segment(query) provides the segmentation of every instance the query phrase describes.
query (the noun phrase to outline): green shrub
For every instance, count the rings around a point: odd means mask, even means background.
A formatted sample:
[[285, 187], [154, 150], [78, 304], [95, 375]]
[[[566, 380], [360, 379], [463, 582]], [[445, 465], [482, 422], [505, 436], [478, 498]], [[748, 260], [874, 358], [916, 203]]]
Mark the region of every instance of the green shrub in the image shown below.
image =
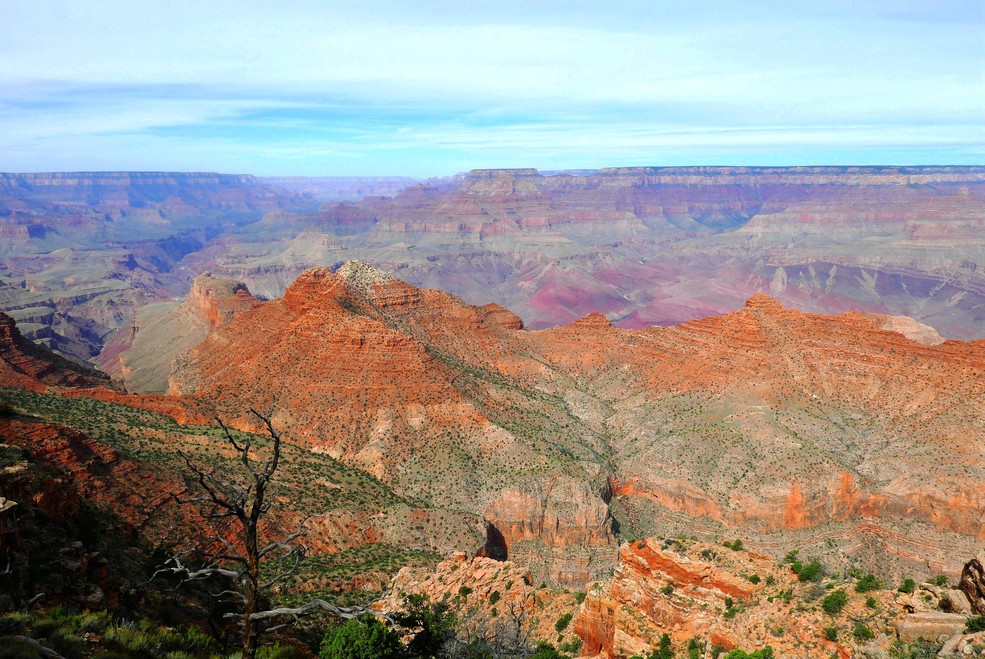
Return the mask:
[[541, 640], [537, 645], [534, 653], [529, 659], [567, 659], [557, 651], [554, 646]]
[[966, 624], [966, 633], [970, 633], [985, 632], [985, 616], [978, 616], [969, 619]]
[[897, 591], [908, 594], [911, 594], [915, 591], [916, 585], [915, 581], [911, 578], [906, 578], [899, 587]]
[[855, 585], [855, 591], [861, 593], [873, 591], [881, 589], [882, 585], [873, 574], [869, 573], [859, 579]]
[[757, 585], [761, 582], [761, 578], [759, 577], [760, 576], [755, 574], [750, 576], [749, 575], [748, 579], [751, 583]]
[[303, 659], [309, 655], [293, 645], [281, 645], [280, 642], [276, 642], [271, 646], [265, 646], [258, 649], [257, 654], [257, 659]]
[[402, 653], [403, 647], [400, 641], [400, 635], [371, 616], [367, 615], [358, 619], [350, 620], [323, 639], [319, 655], [320, 659], [387, 659], [398, 656]]
[[691, 638], [687, 644], [688, 659], [703, 659], [707, 645], [706, 641], [700, 641], [696, 638]]
[[764, 648], [750, 653], [737, 649], [730, 652], [726, 655], [726, 659], [772, 659], [776, 656], [771, 646], [765, 646]]
[[572, 613], [566, 613], [561, 615], [555, 624], [555, 628], [558, 633], [564, 632], [562, 631], [567, 628], [572, 618]]
[[658, 648], [651, 651], [647, 658], [648, 659], [674, 659], [675, 654], [672, 648], [671, 640], [669, 634], [665, 633], [661, 636]]
[[854, 627], [853, 631], [853, 635], [857, 641], [861, 642], [862, 641], [874, 639], [874, 633], [867, 625], [858, 622]]
[[868, 597], [865, 603], [866, 607], [873, 609], [875, 609], [877, 605], [877, 600], [873, 597]]
[[570, 654], [574, 656], [578, 655], [582, 647], [583, 643], [582, 639], [578, 637], [575, 637], [570, 641], [563, 643], [558, 646], [558, 650], [561, 652]]
[[46, 641], [45, 645], [54, 650], [67, 659], [81, 659], [84, 646], [84, 642], [79, 638], [65, 629], [58, 629], [51, 634]]
[[23, 633], [28, 624], [32, 619], [30, 614], [15, 612], [13, 613], [8, 613], [0, 617], [0, 635], [18, 635]]
[[576, 601], [579, 605], [581, 604], [585, 601], [586, 597], [586, 593], [584, 591], [580, 591], [575, 594], [575, 597]]
[[488, 601], [490, 605], [495, 605], [499, 600], [501, 596], [498, 590], [496, 590], [491, 592], [489, 596]]
[[837, 589], [826, 596], [822, 601], [822, 609], [827, 613], [831, 615], [835, 615], [841, 612], [848, 602], [848, 596], [846, 591], [842, 589]]
[[675, 588], [673, 583], [668, 583], [663, 587], [661, 588], [661, 592], [666, 596], [670, 596], [674, 593]]
[[938, 586], [944, 587], [949, 585], [949, 578], [945, 575], [939, 575], [933, 579], [932, 583]]
[[943, 644], [921, 639], [912, 643], [906, 643], [898, 639], [888, 649], [888, 656], [892, 659], [936, 659]]
[[805, 565], [798, 561], [794, 562], [791, 567], [798, 576], [799, 581], [804, 582], [811, 581], [818, 582], [825, 576], [825, 570], [822, 564], [815, 560]]
[[824, 628], [823, 632], [826, 639], [833, 642], [837, 641], [838, 635], [838, 631], [837, 627], [832, 626]]

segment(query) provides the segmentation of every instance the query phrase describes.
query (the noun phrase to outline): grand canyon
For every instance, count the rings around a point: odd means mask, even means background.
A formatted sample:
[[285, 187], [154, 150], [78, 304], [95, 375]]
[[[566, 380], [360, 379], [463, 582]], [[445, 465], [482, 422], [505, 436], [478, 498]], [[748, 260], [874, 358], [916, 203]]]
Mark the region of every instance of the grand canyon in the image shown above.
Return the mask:
[[[192, 463], [229, 475], [238, 464], [222, 432], [269, 441], [267, 420], [285, 445], [268, 529], [304, 526], [301, 569], [270, 595], [281, 606], [316, 595], [341, 605], [370, 603], [385, 620], [415, 593], [456, 613], [462, 644], [512, 629], [529, 647], [573, 656], [644, 657], [664, 643], [687, 657], [746, 656], [768, 646], [779, 657], [917, 656], [931, 646], [944, 657], [985, 653], [985, 575], [985, 167], [946, 167], [642, 167], [542, 173], [532, 169], [477, 170], [443, 179], [264, 177], [174, 173], [0, 174], [0, 424], [4, 439], [0, 476], [0, 544], [13, 565], [0, 609], [7, 613], [39, 598], [79, 612], [140, 606], [157, 625], [208, 618], [208, 596], [187, 592], [179, 615], [150, 579], [164, 554], [206, 542], [208, 519], [184, 501], [197, 491]], [[8, 623], [26, 652], [36, 647], [35, 620]], [[114, 648], [106, 624], [89, 651], [64, 644], [66, 656]], [[304, 653], [305, 639], [283, 631], [281, 641]], [[224, 526], [216, 536], [235, 546], [237, 536]]]

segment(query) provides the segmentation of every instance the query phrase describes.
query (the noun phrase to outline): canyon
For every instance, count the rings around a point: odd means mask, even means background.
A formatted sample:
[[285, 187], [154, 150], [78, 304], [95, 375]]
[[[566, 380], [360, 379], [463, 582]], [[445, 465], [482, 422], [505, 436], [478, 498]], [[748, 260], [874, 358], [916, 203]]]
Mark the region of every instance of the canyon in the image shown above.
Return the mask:
[[137, 316], [139, 307], [180, 299], [199, 273], [239, 281], [260, 297], [277, 298], [307, 268], [360, 260], [397, 274], [413, 285], [441, 288], [476, 304], [496, 303], [515, 312], [532, 328], [557, 326], [597, 311], [624, 328], [675, 324], [733, 310], [756, 292], [767, 292], [788, 306], [828, 315], [849, 310], [907, 316], [934, 328], [946, 339], [982, 339], [985, 316], [985, 230], [985, 169], [978, 167], [642, 167], [548, 173], [531, 169], [484, 170], [418, 183], [402, 178], [261, 178], [213, 174], [127, 173], [3, 175], [0, 185], [0, 309], [13, 316], [25, 334], [71, 358], [107, 367], [128, 335], [150, 321]]
[[[289, 446], [276, 523], [289, 527], [313, 513], [305, 542], [317, 560], [353, 566], [368, 555], [388, 557], [370, 567], [307, 573], [290, 588], [372, 594], [403, 564], [392, 588], [473, 605], [462, 589], [504, 597], [497, 614], [524, 601], [540, 610], [535, 635], [593, 655], [625, 657], [654, 646], [666, 632], [678, 648], [694, 637], [730, 649], [771, 645], [790, 656], [853, 656], [865, 643], [825, 639], [817, 598], [778, 559], [792, 551], [823, 562], [834, 585], [863, 569], [888, 584], [945, 575], [981, 601], [980, 554], [985, 538], [985, 288], [985, 170], [954, 168], [636, 168], [545, 174], [532, 170], [484, 170], [420, 184], [400, 179], [337, 181], [159, 174], [5, 175], [0, 184], [0, 309], [0, 428], [8, 445], [51, 469], [49, 489], [30, 481], [50, 515], [72, 517], [85, 504], [113, 517], [129, 539], [152, 544], [193, 534], [200, 521], [169, 502], [188, 487], [178, 450], [212, 465], [229, 458], [213, 427], [217, 417], [239, 432], [265, 434], [250, 408], [268, 415]], [[951, 602], [953, 594], [924, 589], [916, 600], [884, 591], [878, 598], [880, 642], [942, 623], [920, 598]], [[867, 620], [875, 614], [853, 599], [850, 616]], [[555, 636], [553, 619], [570, 614], [571, 625]], [[118, 595], [101, 575], [104, 604]], [[721, 549], [737, 537], [752, 551]], [[394, 195], [355, 200], [364, 189]], [[744, 603], [731, 619], [726, 598]], [[780, 597], [793, 588], [800, 606]]]
[[736, 534], [775, 554], [801, 547], [832, 561], [877, 565], [888, 576], [915, 569], [957, 574], [959, 557], [974, 554], [985, 535], [983, 427], [985, 353], [982, 342], [940, 341], [924, 328], [875, 314], [812, 315], [786, 308], [773, 298], [757, 293], [739, 311], [671, 327], [624, 330], [596, 314], [566, 326], [545, 330], [526, 330], [519, 318], [494, 304], [478, 307], [435, 289], [418, 289], [368, 265], [350, 261], [334, 273], [324, 268], [305, 271], [281, 299], [247, 305], [174, 363], [169, 393], [206, 399], [235, 426], [256, 430], [245, 411], [252, 405], [271, 412], [274, 423], [299, 444], [365, 470], [405, 495], [479, 513], [487, 523], [487, 554], [521, 558], [537, 579], [573, 586], [611, 569], [615, 556], [614, 530], [639, 536], [688, 534], [711, 540]]

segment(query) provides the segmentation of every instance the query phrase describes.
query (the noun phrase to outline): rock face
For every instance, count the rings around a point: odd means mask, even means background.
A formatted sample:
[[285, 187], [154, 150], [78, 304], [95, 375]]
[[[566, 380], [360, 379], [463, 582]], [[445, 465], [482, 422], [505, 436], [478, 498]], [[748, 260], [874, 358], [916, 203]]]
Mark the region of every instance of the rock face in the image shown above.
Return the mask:
[[476, 637], [491, 641], [496, 637], [508, 644], [519, 639], [529, 639], [521, 646], [532, 646], [538, 640], [546, 640], [554, 644], [576, 640], [570, 623], [559, 630], [555, 625], [565, 614], [569, 621], [579, 605], [577, 594], [536, 587], [529, 570], [511, 561], [498, 561], [482, 557], [470, 558], [460, 552], [430, 568], [403, 568], [392, 581], [386, 597], [373, 605], [379, 610], [387, 612], [402, 611], [405, 607], [404, 598], [410, 595], [421, 595], [430, 602], [445, 602], [458, 618], [459, 628]]
[[965, 628], [967, 616], [959, 614], [938, 612], [926, 612], [908, 616], [897, 624], [899, 638], [905, 642], [914, 642], [920, 639], [940, 642], [962, 633]]
[[49, 386], [76, 387], [112, 387], [109, 378], [97, 371], [69, 361], [39, 347], [22, 336], [12, 318], [0, 312], [0, 371], [4, 385], [10, 386], [14, 385], [31, 389], [37, 389]]
[[[855, 594], [850, 581], [825, 586], [800, 583], [788, 568], [763, 555], [689, 541], [648, 539], [625, 544], [620, 548], [619, 561], [611, 581], [590, 587], [584, 605], [575, 617], [575, 632], [583, 641], [584, 656], [612, 657], [645, 656], [668, 633], [679, 657], [692, 640], [704, 649], [699, 656], [707, 656], [715, 646], [728, 650], [738, 648], [750, 651], [770, 645], [778, 657], [859, 657], [866, 641], [852, 638], [852, 625], [866, 625], [885, 645], [897, 632], [885, 624], [894, 620], [907, 641], [921, 636], [933, 639], [951, 629], [958, 616], [947, 614], [919, 614], [931, 617], [908, 616], [889, 592], [880, 590], [864, 595]], [[847, 592], [845, 609], [831, 614], [820, 611], [819, 600], [839, 588]], [[870, 596], [875, 608], [863, 603]]]
[[608, 567], [613, 562], [616, 542], [612, 532], [612, 521], [606, 501], [583, 482], [563, 479], [552, 479], [525, 488], [506, 488], [486, 508], [483, 515], [488, 522], [486, 553], [490, 556], [502, 559], [510, 558], [522, 565], [535, 567], [538, 574], [548, 574], [552, 583], [581, 584], [594, 578], [599, 571]]
[[985, 616], [985, 552], [966, 563], [962, 571], [959, 587], [966, 596], [974, 613], [979, 616]]
[[164, 393], [174, 360], [187, 351], [198, 345], [212, 332], [227, 322], [236, 314], [254, 307], [259, 303], [242, 283], [211, 277], [208, 273], [195, 278], [184, 302], [147, 305], [138, 310], [131, 334], [117, 333], [116, 337], [101, 353], [100, 360], [105, 370], [121, 379], [128, 390], [138, 393]]
[[808, 547], [837, 561], [853, 560], [880, 566], [888, 579], [913, 571], [958, 573], [957, 556], [973, 554], [985, 534], [985, 459], [981, 420], [985, 414], [985, 351], [979, 342], [915, 343], [872, 314], [812, 315], [786, 308], [769, 295], [755, 295], [738, 311], [673, 327], [623, 331], [597, 315], [551, 330], [527, 331], [517, 317], [496, 306], [477, 307], [440, 291], [415, 288], [380, 270], [352, 261], [333, 273], [325, 267], [308, 271], [281, 298], [240, 311], [180, 360], [170, 382], [171, 392], [214, 401], [220, 413], [246, 428], [249, 407], [272, 410], [275, 424], [304, 445], [370, 472], [405, 494], [484, 516], [489, 524], [486, 554], [525, 560], [537, 579], [574, 586], [604, 574], [613, 563], [613, 528], [641, 535], [685, 533], [711, 539], [741, 534], [777, 552]]

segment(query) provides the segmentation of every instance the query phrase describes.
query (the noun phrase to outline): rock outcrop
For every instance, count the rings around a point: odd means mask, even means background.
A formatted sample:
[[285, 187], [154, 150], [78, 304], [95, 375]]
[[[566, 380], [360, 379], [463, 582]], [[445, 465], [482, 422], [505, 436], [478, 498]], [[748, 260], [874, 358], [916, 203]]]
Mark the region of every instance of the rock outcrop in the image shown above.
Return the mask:
[[571, 585], [604, 572], [613, 560], [611, 527], [627, 525], [644, 534], [690, 532], [711, 539], [740, 531], [784, 552], [810, 532], [823, 529], [830, 555], [878, 561], [892, 578], [922, 562], [923, 570], [959, 572], [954, 556], [970, 554], [985, 535], [985, 458], [970, 437], [981, 437], [985, 353], [976, 342], [918, 343], [883, 327], [884, 319], [861, 313], [821, 316], [784, 308], [775, 298], [756, 294], [739, 311], [671, 327], [624, 331], [598, 315], [552, 330], [530, 331], [504, 309], [474, 306], [438, 290], [416, 288], [364, 263], [348, 263], [334, 273], [326, 267], [307, 271], [281, 299], [253, 305], [238, 313], [182, 359], [171, 379], [171, 392], [214, 400], [223, 415], [248, 428], [250, 406], [274, 410], [274, 423], [305, 445], [368, 471], [405, 493], [486, 516], [490, 524], [490, 555], [524, 556], [537, 578]]
[[613, 521], [606, 502], [584, 482], [565, 479], [553, 479], [529, 485], [525, 488], [506, 488], [485, 509], [484, 516], [488, 523], [486, 554], [501, 559], [508, 558], [533, 570], [538, 580], [575, 587], [599, 578], [608, 571], [614, 559], [616, 542], [612, 532]]
[[960, 577], [959, 588], [966, 596], [974, 613], [979, 616], [985, 616], [985, 551], [965, 564]]
[[42, 389], [48, 386], [65, 387], [112, 387], [110, 379], [98, 371], [70, 361], [41, 348], [23, 337], [12, 318], [0, 312], [0, 371], [4, 385], [21, 387], [31, 389]]
[[242, 283], [231, 280], [215, 278], [206, 273], [197, 277], [193, 282], [184, 302], [147, 305], [138, 310], [130, 334], [119, 333], [103, 352], [100, 361], [105, 369], [122, 380], [128, 390], [138, 393], [165, 393], [168, 388], [168, 379], [175, 360], [184, 353], [200, 344], [210, 333], [223, 325], [238, 313], [252, 308], [259, 303]]

